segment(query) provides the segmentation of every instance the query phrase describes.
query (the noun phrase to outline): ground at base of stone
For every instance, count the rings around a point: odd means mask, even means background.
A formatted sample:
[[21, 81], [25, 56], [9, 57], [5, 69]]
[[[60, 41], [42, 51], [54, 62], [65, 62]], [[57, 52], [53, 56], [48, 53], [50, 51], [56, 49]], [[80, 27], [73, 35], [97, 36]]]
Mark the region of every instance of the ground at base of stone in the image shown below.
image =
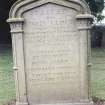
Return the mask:
[[[92, 104], [95, 105], [105, 105], [105, 100], [100, 99], [96, 97], [94, 97], [92, 98], [94, 103]], [[2, 105], [16, 105], [16, 100], [11, 100], [11, 101], [5, 104]]]
[[97, 98], [98, 97], [92, 97], [92, 99], [94, 103], [94, 105], [105, 105], [105, 100]]

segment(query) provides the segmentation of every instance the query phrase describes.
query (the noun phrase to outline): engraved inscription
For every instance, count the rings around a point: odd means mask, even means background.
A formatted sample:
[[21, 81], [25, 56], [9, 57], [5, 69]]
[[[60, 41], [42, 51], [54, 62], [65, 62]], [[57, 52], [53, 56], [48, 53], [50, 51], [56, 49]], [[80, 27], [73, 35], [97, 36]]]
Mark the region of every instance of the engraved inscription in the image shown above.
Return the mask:
[[[64, 7], [52, 4], [47, 4], [40, 7], [36, 8], [35, 8], [23, 14], [23, 16], [26, 20], [24, 28], [24, 44], [25, 60], [25, 64], [27, 79], [27, 90], [29, 94], [35, 96], [35, 99], [32, 100], [40, 100], [40, 96], [37, 95], [44, 93], [45, 91], [46, 96], [48, 96], [49, 100], [45, 99], [45, 96], [43, 96], [41, 101], [43, 104], [43, 100], [46, 100], [46, 102], [50, 100], [64, 100], [66, 99], [60, 94], [64, 94], [63, 93], [69, 97], [66, 98], [68, 101], [70, 96], [71, 97], [72, 96], [72, 92], [67, 93], [69, 89], [74, 90], [74, 88], [76, 88], [75, 92], [79, 94], [79, 89], [80, 85], [79, 74], [80, 73], [79, 68], [79, 36], [76, 28], [75, 17], [78, 13], [74, 10]], [[56, 87], [56, 99], [52, 98], [53, 93], [54, 95], [55, 90]], [[42, 92], [38, 90], [40, 86], [44, 86]], [[61, 96], [63, 97], [59, 99], [58, 99], [59, 96]], [[49, 92], [51, 88], [51, 92], [49, 94], [48, 90]], [[65, 89], [65, 91], [62, 90]]]
[[[48, 73], [49, 72], [45, 73], [47, 72], [42, 73], [44, 72], [34, 73], [36, 72], [31, 73], [30, 77], [32, 81], [33, 79], [34, 83], [31, 84], [38, 84], [45, 83], [43, 84], [48, 83], [62, 83], [64, 81], [70, 83], [68, 82], [72, 83], [74, 83], [72, 82], [76, 79], [75, 78], [72, 80], [74, 74], [77, 75], [79, 75], [74, 72], [68, 72], [70, 71], [66, 72], [68, 71], [64, 72], [57, 72], [53, 73], [55, 72], [51, 73], [50, 72]], [[70, 69], [70, 67], [62, 67], [62, 66], [59, 68], [63, 68], [68, 69], [66, 68]], [[60, 67], [56, 68], [56, 69], [60, 69], [58, 68]]]
[[[51, 9], [53, 8], [48, 8], [50, 9], [46, 11], [47, 10], [38, 11], [38, 9], [33, 10], [25, 14], [24, 15], [26, 19], [27, 19], [25, 30], [25, 35], [24, 39], [26, 47], [26, 52], [27, 56], [26, 57], [28, 65], [26, 65], [30, 76], [29, 75], [29, 79], [31, 79], [31, 81], [36, 82], [35, 80], [37, 72], [40, 71], [41, 74], [40, 79], [41, 82], [41, 77], [45, 77], [44, 76], [43, 71], [49, 72], [45, 74], [48, 75], [50, 70], [53, 74], [53, 77], [57, 77], [55, 76], [59, 74], [60, 74], [64, 75], [65, 73], [63, 72], [69, 72], [67, 73], [72, 76], [68, 76], [74, 79], [77, 76], [73, 74], [77, 73], [76, 72], [75, 70], [77, 69], [79, 65], [78, 62], [78, 53], [76, 53], [74, 57], [72, 55], [76, 52], [78, 52], [78, 48], [77, 50], [78, 44], [78, 37], [79, 39], [77, 32], [73, 23], [74, 22], [74, 18], [70, 17], [71, 14], [66, 14], [66, 16], [62, 14], [65, 14], [64, 11], [63, 11], [58, 8], [56, 9], [59, 9], [52, 13], [51, 15]], [[60, 76], [60, 78], [66, 78], [66, 76]], [[32, 17], [31, 18], [31, 20], [26, 18]], [[41, 17], [41, 14], [43, 14], [43, 17]], [[30, 51], [28, 48], [27, 47], [30, 47]], [[57, 78], [54, 79], [58, 80]], [[63, 17], [63, 18], [61, 17], [62, 15]], [[72, 25], [72, 27], [69, 26]], [[56, 74], [57, 71], [58, 74]], [[50, 74], [49, 78], [51, 76]], [[31, 56], [30, 54], [31, 52]], [[43, 78], [42, 79], [43, 82]]]

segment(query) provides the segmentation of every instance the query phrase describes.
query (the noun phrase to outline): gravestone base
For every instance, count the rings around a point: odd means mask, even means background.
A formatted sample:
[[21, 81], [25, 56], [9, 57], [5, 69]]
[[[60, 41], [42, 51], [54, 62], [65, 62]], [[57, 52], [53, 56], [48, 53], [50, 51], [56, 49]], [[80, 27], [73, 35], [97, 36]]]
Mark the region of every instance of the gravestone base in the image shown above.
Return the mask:
[[27, 103], [22, 103], [21, 101], [21, 103], [17, 101], [16, 104], [17, 105], [30, 105]]
[[[68, 103], [62, 103], [50, 104], [36, 104], [39, 105], [93, 105], [93, 104], [92, 100], [91, 102], [83, 102], [79, 103], [81, 102]], [[22, 103], [16, 102], [16, 105], [30, 105], [27, 103]], [[35, 104], [34, 103], [34, 105], [35, 105]]]

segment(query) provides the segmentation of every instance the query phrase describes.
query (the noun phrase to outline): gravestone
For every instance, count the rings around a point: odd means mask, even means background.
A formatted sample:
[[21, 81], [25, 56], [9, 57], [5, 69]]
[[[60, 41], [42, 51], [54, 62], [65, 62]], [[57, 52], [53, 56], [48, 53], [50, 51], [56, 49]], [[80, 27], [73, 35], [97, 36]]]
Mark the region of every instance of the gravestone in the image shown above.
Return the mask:
[[89, 30], [91, 27], [92, 17], [89, 9], [85, 1], [79, 0], [19, 0], [13, 5], [11, 9], [10, 14], [8, 21], [10, 23], [12, 40], [13, 50], [13, 57], [14, 65], [13, 69], [15, 70], [16, 88], [16, 105], [33, 105], [48, 104], [53, 105], [58, 104], [58, 105], [62, 104], [75, 105], [92, 105], [91, 99], [89, 95], [89, 71], [88, 67], [90, 63], [90, 37]]

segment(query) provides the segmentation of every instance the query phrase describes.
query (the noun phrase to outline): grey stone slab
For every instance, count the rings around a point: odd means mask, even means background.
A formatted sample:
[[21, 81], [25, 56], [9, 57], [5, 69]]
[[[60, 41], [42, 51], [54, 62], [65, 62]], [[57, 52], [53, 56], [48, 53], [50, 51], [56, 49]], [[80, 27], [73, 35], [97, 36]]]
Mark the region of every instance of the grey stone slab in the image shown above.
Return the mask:
[[36, 0], [38, 1], [32, 0], [19, 1], [14, 4], [10, 12], [10, 17], [8, 21], [11, 27], [12, 42], [13, 48], [13, 57], [15, 74], [16, 82], [17, 105], [25, 105], [29, 104], [30, 105], [40, 104], [47, 105], [45, 104], [52, 105], [58, 104], [79, 105], [87, 105], [92, 104], [91, 99], [89, 95], [89, 79], [88, 66], [90, 63], [90, 37], [89, 30], [91, 27], [92, 17], [89, 9], [87, 5], [84, 1], [74, 0]]

